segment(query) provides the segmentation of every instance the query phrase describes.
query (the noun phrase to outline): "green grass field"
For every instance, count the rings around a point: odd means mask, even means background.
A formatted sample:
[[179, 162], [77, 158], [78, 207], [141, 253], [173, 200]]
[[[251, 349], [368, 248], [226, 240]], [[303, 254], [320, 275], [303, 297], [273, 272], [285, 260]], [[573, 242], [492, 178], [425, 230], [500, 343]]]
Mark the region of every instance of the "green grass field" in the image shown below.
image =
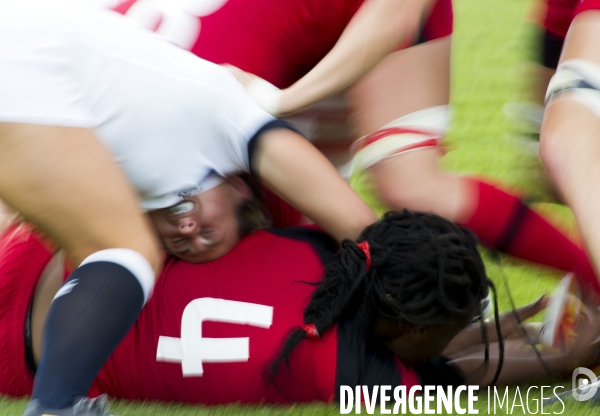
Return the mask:
[[[523, 67], [527, 60], [531, 31], [525, 21], [532, 0], [455, 0], [455, 14], [456, 18], [453, 57], [453, 87], [452, 100], [455, 112], [453, 128], [448, 140], [454, 150], [444, 157], [443, 164], [448, 170], [486, 175], [520, 188], [534, 195], [540, 200], [546, 195], [545, 186], [541, 183], [539, 166], [509, 138], [511, 132], [502, 112], [502, 105], [518, 98], [526, 84]], [[113, 402], [112, 409], [122, 416], [179, 415], [246, 415], [251, 416], [274, 415], [280, 416], [327, 415], [339, 414], [339, 408], [321, 404], [279, 407], [265, 406], [243, 406], [237, 405], [210, 407], [168, 404]], [[500, 277], [502, 272], [507, 276], [516, 304], [523, 304], [551, 291], [560, 275], [555, 272], [505, 257], [500, 265], [487, 260], [489, 275], [498, 283], [501, 309], [506, 310], [510, 305]], [[567, 208], [554, 204], [540, 203], [535, 205], [567, 229], [574, 230], [573, 216]], [[567, 403], [564, 413], [560, 405], [543, 411], [574, 415], [598, 414], [600, 407], [593, 408], [586, 404], [577, 404], [572, 400]], [[27, 401], [0, 398], [0, 416], [20, 415]], [[486, 394], [481, 394], [478, 404], [481, 414], [488, 414]], [[521, 407], [515, 407], [513, 414], [523, 414]], [[496, 414], [511, 414], [505, 410], [497, 410]], [[509, 396], [514, 397], [514, 388]]]

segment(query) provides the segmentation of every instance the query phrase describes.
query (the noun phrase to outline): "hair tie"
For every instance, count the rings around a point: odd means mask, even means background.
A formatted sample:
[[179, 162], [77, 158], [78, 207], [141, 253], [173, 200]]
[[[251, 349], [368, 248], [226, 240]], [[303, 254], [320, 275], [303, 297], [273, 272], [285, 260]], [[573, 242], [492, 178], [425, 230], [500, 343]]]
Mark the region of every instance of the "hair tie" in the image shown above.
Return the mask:
[[364, 241], [356, 244], [361, 250], [365, 255], [366, 259], [366, 267], [367, 271], [370, 270], [371, 264], [371, 259], [370, 246], [367, 240]]
[[318, 339], [319, 337], [319, 333], [315, 325], [313, 324], [305, 324], [307, 325], [302, 325], [301, 327], [306, 333], [309, 339]]

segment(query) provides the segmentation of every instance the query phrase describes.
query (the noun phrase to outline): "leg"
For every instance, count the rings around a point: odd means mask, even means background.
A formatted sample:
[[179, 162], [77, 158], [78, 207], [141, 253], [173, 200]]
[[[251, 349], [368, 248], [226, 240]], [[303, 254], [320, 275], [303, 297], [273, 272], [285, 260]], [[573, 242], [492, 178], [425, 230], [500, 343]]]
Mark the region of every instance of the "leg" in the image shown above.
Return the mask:
[[[600, 117], [589, 108], [572, 99], [572, 93], [565, 92], [552, 99], [547, 106], [541, 133], [540, 155], [552, 179], [574, 211], [576, 218], [589, 251], [594, 261], [597, 271], [600, 266], [600, 221], [597, 216], [600, 209], [600, 132]], [[597, 41], [600, 37], [600, 11], [586, 11], [575, 18], [568, 34], [561, 59], [561, 63], [571, 59], [584, 59], [600, 66], [600, 51], [597, 46]]]
[[[135, 194], [106, 150], [89, 130], [81, 129], [12, 124], [0, 124], [0, 198], [43, 231], [66, 250], [77, 265], [86, 259], [86, 264], [75, 270], [62, 290], [62, 295], [53, 300], [45, 328], [42, 356], [35, 383], [33, 397], [46, 408], [58, 409], [70, 406], [77, 396], [85, 396], [98, 371], [133, 323], [152, 287], [154, 274], [159, 267], [160, 254], [156, 240], [145, 218], [138, 208]], [[111, 248], [120, 248], [116, 257]]]
[[[431, 107], [447, 105], [449, 101], [451, 37], [447, 37], [392, 53], [351, 90], [348, 95], [353, 112], [352, 120], [359, 136], [364, 136], [379, 129], [397, 118]], [[441, 174], [437, 166], [437, 159], [441, 153], [437, 148], [421, 150], [382, 160], [370, 169], [378, 192], [385, 203], [397, 209], [431, 210], [453, 221], [466, 209], [463, 205], [465, 198], [460, 196], [468, 191], [456, 177]], [[442, 191], [440, 199], [435, 195]], [[397, 97], [410, 97], [410, 99], [401, 99]]]
[[[523, 206], [518, 197], [482, 181], [442, 173], [436, 164], [440, 153], [436, 147], [427, 147], [416, 151], [406, 152], [375, 162], [370, 169], [376, 189], [384, 202], [395, 209], [409, 208], [415, 210], [430, 211], [466, 226], [475, 232], [484, 244], [521, 258], [565, 270], [594, 275], [583, 251], [563, 234], [539, 215]], [[354, 88], [349, 95], [356, 112], [354, 119], [358, 131], [363, 134], [376, 130], [396, 119], [426, 108], [442, 105], [448, 103], [449, 79], [449, 61], [450, 39], [445, 38], [394, 53], [369, 74], [367, 78]], [[421, 129], [427, 131], [427, 126], [420, 125]], [[396, 99], [410, 96], [410, 100]]]
[[[450, 68], [450, 57], [451, 37], [449, 36], [389, 54], [382, 62], [351, 89], [348, 95], [354, 110], [353, 118], [354, 126], [359, 136], [363, 136], [377, 130], [386, 124], [402, 116], [433, 106], [445, 105], [449, 104]], [[398, 97], [411, 97], [406, 99], [398, 99]]]
[[82, 129], [49, 127], [0, 123], [0, 198], [39, 228], [67, 251], [70, 258], [77, 264], [96, 251], [112, 247], [123, 247], [138, 251], [151, 262], [155, 270], [159, 270], [158, 247], [148, 222], [138, 207], [137, 197], [106, 150], [89, 130]]

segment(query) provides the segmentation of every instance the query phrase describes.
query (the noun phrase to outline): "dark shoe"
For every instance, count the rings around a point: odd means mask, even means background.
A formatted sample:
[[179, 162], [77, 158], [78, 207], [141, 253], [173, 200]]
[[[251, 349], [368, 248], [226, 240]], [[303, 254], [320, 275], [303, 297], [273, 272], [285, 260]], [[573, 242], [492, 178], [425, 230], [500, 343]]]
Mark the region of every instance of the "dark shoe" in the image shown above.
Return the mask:
[[77, 400], [73, 406], [59, 410], [50, 409], [43, 406], [37, 399], [29, 402], [22, 416], [116, 416], [116, 415], [109, 413], [107, 409], [108, 399], [106, 395], [102, 395], [94, 399], [86, 398], [85, 397]]

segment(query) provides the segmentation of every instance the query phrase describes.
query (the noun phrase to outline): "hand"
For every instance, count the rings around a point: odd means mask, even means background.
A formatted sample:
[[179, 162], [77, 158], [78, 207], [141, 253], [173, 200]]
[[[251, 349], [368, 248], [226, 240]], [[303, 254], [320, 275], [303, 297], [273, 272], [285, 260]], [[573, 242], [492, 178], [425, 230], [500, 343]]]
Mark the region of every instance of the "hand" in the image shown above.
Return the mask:
[[222, 66], [231, 72], [244, 87], [260, 107], [274, 116], [278, 116], [282, 114], [279, 109], [281, 98], [283, 91], [260, 77], [244, 71], [230, 64], [223, 64]]
[[242, 70], [239, 68], [230, 64], [222, 64], [221, 66], [223, 67], [232, 73], [239, 82], [245, 87], [250, 83], [253, 78], [259, 78], [254, 75]]
[[[549, 299], [546, 295], [543, 295], [535, 301], [531, 303], [516, 309], [517, 316], [520, 318], [518, 322], [512, 310], [502, 313], [499, 317], [502, 335], [504, 340], [522, 338], [524, 337], [523, 330], [527, 331], [533, 343], [538, 343], [539, 328], [526, 324], [520, 327], [519, 323], [531, 318], [545, 309], [548, 305]], [[489, 336], [490, 342], [497, 342], [497, 337], [496, 332], [494, 328], [489, 328], [490, 333]], [[494, 325], [492, 321], [493, 317], [488, 320], [490, 326]]]
[[[443, 352], [445, 356], [452, 357], [472, 346], [481, 344], [484, 342], [481, 335], [480, 323], [475, 323], [468, 326], [464, 329], [451, 341]], [[500, 315], [499, 320], [503, 339], [513, 339], [523, 337], [523, 333], [518, 323], [512, 310]], [[527, 305], [520, 307], [516, 311], [520, 321], [526, 320], [532, 317], [546, 308], [548, 303], [548, 298], [544, 295], [535, 301]], [[494, 318], [491, 318], [485, 321], [485, 327], [487, 338], [489, 343], [498, 342]], [[533, 339], [534, 343], [538, 340]], [[529, 332], [529, 328], [525, 328]]]
[[587, 308], [585, 314], [581, 314], [577, 324], [577, 335], [573, 343], [567, 351], [563, 354], [564, 364], [564, 373], [569, 376], [573, 369], [581, 366], [585, 367], [592, 368], [598, 365], [598, 353], [600, 349], [600, 340], [598, 339], [600, 335], [600, 312], [594, 308]]

